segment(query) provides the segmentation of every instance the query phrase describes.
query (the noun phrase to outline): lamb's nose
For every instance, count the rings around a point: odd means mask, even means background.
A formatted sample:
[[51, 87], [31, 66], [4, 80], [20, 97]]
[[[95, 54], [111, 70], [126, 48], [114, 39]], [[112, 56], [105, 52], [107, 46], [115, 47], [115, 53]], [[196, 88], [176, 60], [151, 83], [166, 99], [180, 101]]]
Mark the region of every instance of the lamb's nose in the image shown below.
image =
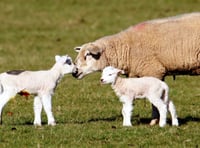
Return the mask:
[[103, 79], [100, 79], [101, 83], [103, 82]]

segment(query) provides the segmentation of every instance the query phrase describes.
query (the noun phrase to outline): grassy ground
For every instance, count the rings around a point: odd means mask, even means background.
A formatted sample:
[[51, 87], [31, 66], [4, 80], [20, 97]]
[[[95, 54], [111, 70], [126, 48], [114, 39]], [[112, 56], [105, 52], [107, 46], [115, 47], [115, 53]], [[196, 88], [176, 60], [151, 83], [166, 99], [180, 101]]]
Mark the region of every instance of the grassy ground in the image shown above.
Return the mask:
[[[167, 77], [166, 81], [171, 88], [170, 95], [176, 105], [181, 125], [180, 127], [171, 127], [169, 123], [165, 128], [153, 127], [148, 126], [151, 115], [151, 105], [146, 101], [139, 100], [135, 102], [135, 109], [133, 113], [133, 127], [129, 128], [122, 127], [121, 104], [116, 97], [109, 86], [101, 86], [99, 82], [100, 73], [94, 73], [82, 80], [77, 80], [69, 75], [64, 78], [59, 85], [53, 98], [53, 111], [58, 125], [54, 127], [47, 126], [47, 119], [43, 112], [43, 122], [44, 126], [36, 128], [32, 125], [33, 119], [33, 97], [25, 98], [18, 96], [9, 102], [5, 108], [3, 114], [3, 125], [0, 126], [0, 148], [21, 147], [54, 148], [77, 147], [181, 147], [200, 147], [200, 93], [199, 77], [178, 76], [176, 81], [172, 81], [172, 77]], [[200, 0], [184, 0], [180, 1], [170, 0], [154, 0], [156, 1], [143, 0], [139, 1], [135, 0], [111, 0], [107, 1], [97, 0], [56, 0], [58, 1], [50, 0], [46, 1], [40, 0], [0, 0], [0, 72], [15, 69], [27, 69], [32, 70], [47, 69], [53, 65], [55, 54], [68, 54], [75, 58], [76, 54], [73, 50], [74, 47], [106, 35], [116, 33], [129, 26], [145, 20], [196, 11], [200, 11]]]

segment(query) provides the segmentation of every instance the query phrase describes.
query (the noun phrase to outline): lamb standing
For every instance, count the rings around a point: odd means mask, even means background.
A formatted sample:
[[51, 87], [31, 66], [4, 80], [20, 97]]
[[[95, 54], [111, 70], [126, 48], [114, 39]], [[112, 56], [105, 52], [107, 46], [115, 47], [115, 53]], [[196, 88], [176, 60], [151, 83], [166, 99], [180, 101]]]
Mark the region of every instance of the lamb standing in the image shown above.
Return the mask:
[[34, 99], [34, 112], [35, 116], [34, 121], [34, 125], [41, 126], [41, 115], [42, 107], [44, 107], [44, 109], [47, 115], [48, 121], [48, 125], [52, 125], [52, 126], [56, 125], [56, 123], [53, 115], [52, 110], [51, 98], [57, 85], [57, 84], [61, 78], [64, 74], [71, 73], [73, 68], [74, 68], [74, 64], [72, 63], [72, 59], [68, 55], [64, 56], [57, 56], [59, 55], [55, 56], [55, 60], [56, 62], [51, 69], [47, 70], [37, 71], [11, 71], [0, 74], [0, 123], [2, 123], [2, 110], [6, 103], [17, 94], [17, 93], [22, 95], [25, 94], [32, 94], [36, 95]]
[[120, 100], [123, 104], [122, 112], [123, 118], [123, 126], [132, 126], [131, 121], [131, 113], [133, 108], [132, 103], [134, 99], [139, 98], [148, 98], [149, 101], [158, 108], [160, 115], [159, 126], [163, 128], [166, 124], [167, 110], [169, 110], [171, 114], [172, 120], [172, 125], [177, 126], [178, 126], [178, 121], [176, 112], [175, 107], [173, 103], [168, 97], [168, 93], [169, 89], [166, 83], [156, 78], [152, 77], [130, 78], [122, 78], [117, 75], [120, 73], [124, 73], [123, 71], [110, 66], [107, 66], [103, 71], [101, 79], [101, 83], [106, 84], [107, 84], [111, 83], [114, 90], [118, 97], [120, 97]]

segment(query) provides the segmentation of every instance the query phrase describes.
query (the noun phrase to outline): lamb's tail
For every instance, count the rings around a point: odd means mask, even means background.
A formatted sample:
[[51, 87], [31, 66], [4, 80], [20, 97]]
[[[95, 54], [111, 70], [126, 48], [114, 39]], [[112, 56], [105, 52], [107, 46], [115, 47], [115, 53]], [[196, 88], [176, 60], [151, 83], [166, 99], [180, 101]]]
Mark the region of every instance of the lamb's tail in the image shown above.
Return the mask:
[[0, 80], [0, 94], [3, 93], [4, 89], [3, 90], [3, 86]]
[[161, 97], [166, 104], [169, 100], [169, 95], [168, 97], [169, 93], [169, 89], [168, 85], [163, 82], [163, 88], [162, 97]]

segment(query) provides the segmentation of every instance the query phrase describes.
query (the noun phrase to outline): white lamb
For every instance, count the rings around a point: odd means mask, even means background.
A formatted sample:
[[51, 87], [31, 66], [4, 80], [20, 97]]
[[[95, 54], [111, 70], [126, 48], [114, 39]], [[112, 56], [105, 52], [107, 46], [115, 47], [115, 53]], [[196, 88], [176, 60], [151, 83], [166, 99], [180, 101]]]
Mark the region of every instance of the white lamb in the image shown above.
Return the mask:
[[62, 77], [64, 74], [71, 73], [73, 68], [74, 68], [74, 65], [71, 58], [67, 55], [63, 56], [57, 56], [59, 55], [55, 56], [55, 60], [56, 62], [51, 69], [47, 70], [37, 71], [25, 71], [17, 70], [6, 72], [0, 74], [0, 114], [1, 120], [0, 118], [0, 123], [2, 123], [2, 110], [6, 103], [17, 94], [26, 95], [32, 94], [35, 95], [34, 102], [34, 125], [41, 126], [41, 115], [42, 107], [44, 107], [44, 109], [47, 115], [48, 121], [48, 125], [52, 125], [52, 126], [56, 125], [56, 124], [52, 111], [52, 107], [51, 98], [59, 81]]
[[156, 78], [152, 77], [130, 78], [123, 78], [118, 76], [121, 72], [121, 74], [125, 73], [121, 70], [113, 67], [109, 66], [103, 70], [101, 78], [101, 83], [106, 84], [112, 84], [112, 87], [122, 103], [123, 103], [122, 113], [123, 117], [123, 126], [132, 126], [131, 121], [131, 115], [133, 107], [132, 104], [133, 100], [137, 98], [146, 98], [154, 105], [158, 108], [160, 115], [159, 127], [163, 127], [166, 125], [167, 111], [169, 110], [171, 114], [172, 120], [172, 125], [177, 126], [179, 125], [178, 121], [175, 107], [173, 103], [168, 97], [168, 93], [169, 89], [166, 83]]

